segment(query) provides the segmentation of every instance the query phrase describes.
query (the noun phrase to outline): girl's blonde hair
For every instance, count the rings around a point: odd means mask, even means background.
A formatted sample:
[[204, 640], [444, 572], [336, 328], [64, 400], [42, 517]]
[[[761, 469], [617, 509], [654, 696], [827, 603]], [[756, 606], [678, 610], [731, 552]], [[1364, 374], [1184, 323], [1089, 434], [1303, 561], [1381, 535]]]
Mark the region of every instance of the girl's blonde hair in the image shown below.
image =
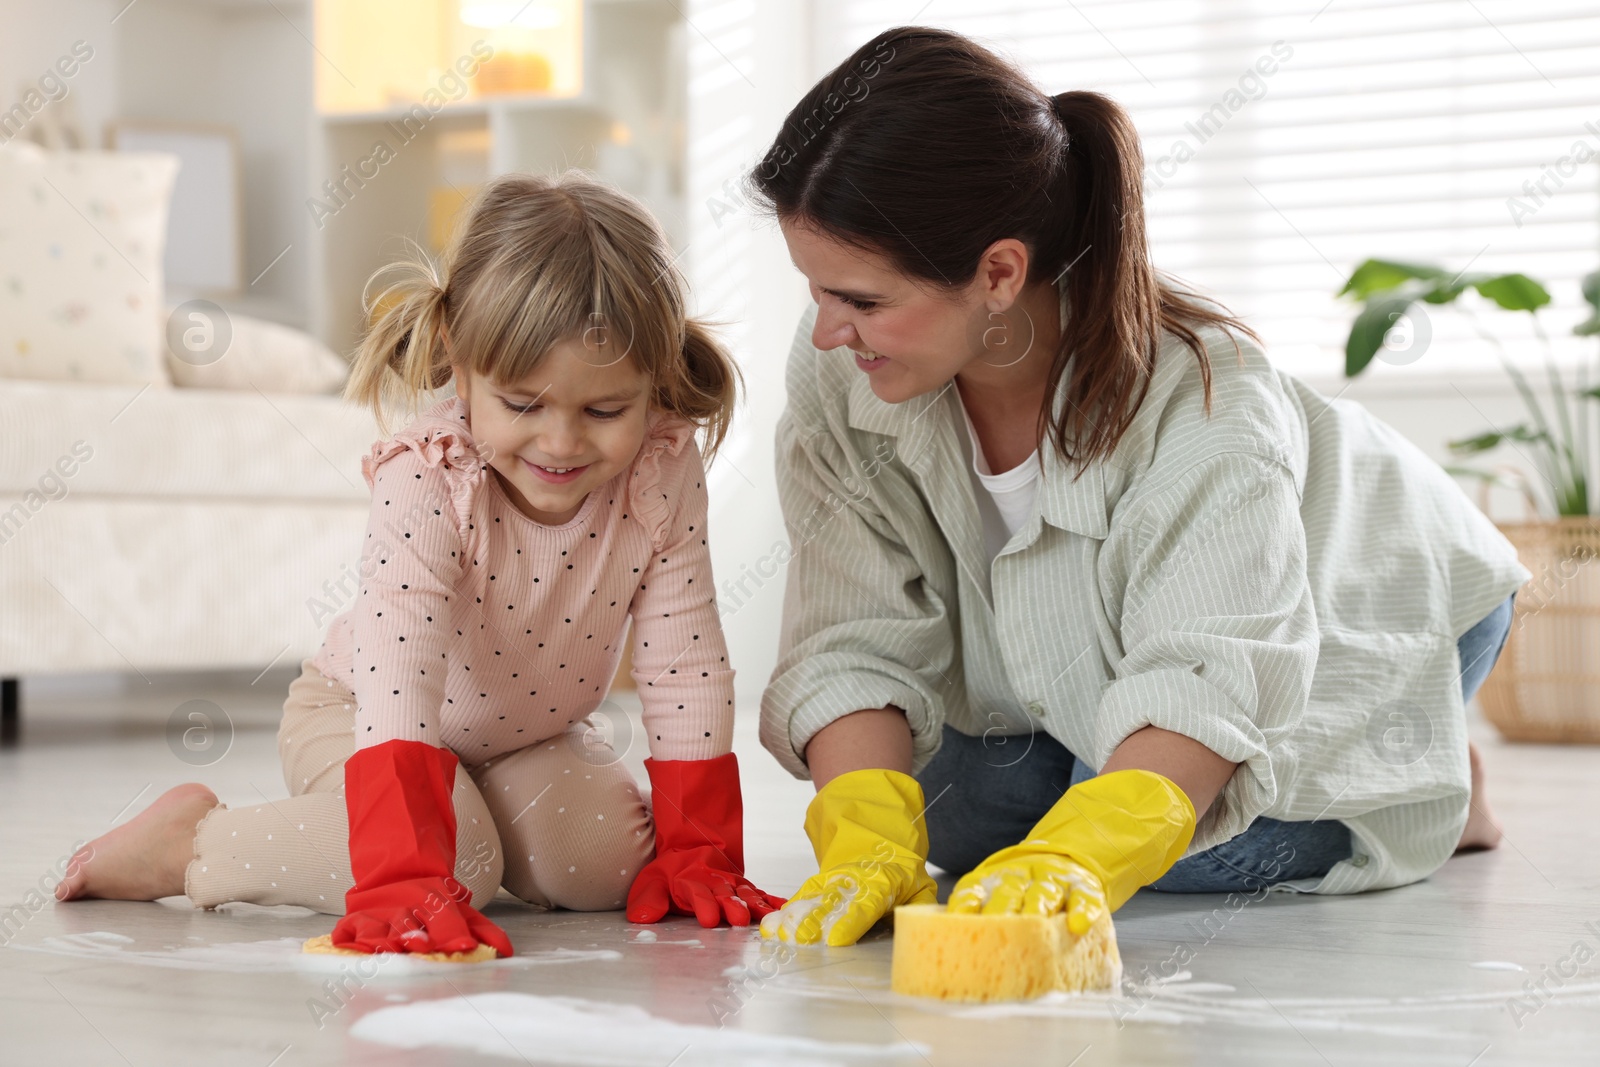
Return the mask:
[[618, 358], [630, 358], [652, 381], [652, 405], [704, 428], [708, 459], [725, 439], [740, 383], [738, 368], [704, 323], [687, 317], [683, 285], [668, 243], [650, 212], [631, 196], [575, 170], [555, 177], [515, 174], [494, 178], [479, 191], [437, 266], [420, 252], [379, 270], [369, 279], [363, 300], [368, 326], [353, 363], [344, 396], [374, 408], [382, 426], [385, 402], [397, 398], [413, 411], [421, 394], [446, 386], [457, 367], [474, 371], [500, 384], [519, 382], [537, 368], [555, 343], [581, 338]]

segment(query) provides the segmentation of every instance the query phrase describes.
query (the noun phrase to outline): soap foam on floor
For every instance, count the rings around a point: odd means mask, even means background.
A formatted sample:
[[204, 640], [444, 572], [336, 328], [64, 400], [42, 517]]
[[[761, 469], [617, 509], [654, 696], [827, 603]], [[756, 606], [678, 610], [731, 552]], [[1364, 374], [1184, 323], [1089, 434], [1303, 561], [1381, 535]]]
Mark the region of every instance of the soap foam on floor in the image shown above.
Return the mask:
[[841, 1043], [676, 1023], [629, 1004], [609, 1004], [579, 998], [504, 992], [445, 998], [374, 1010], [352, 1024], [351, 1037], [407, 1050], [427, 1047], [457, 1049], [531, 1062], [594, 1065], [630, 1065], [647, 1062], [666, 1063], [692, 1049], [694, 1062], [732, 1065], [761, 1064], [776, 1067], [813, 1067], [863, 1061], [922, 1061], [930, 1050], [924, 1045], [903, 1041], [890, 1044]]
[[623, 957], [619, 951], [557, 949], [516, 955], [512, 958], [475, 964], [443, 964], [395, 955], [377, 956], [375, 964], [359, 957], [304, 954], [302, 938], [285, 938], [248, 942], [169, 946], [159, 949], [133, 949], [134, 939], [108, 930], [45, 938], [33, 945], [13, 944], [8, 947], [24, 951], [183, 970], [240, 973], [306, 972], [340, 974], [357, 965], [363, 966], [363, 977], [395, 977], [438, 973], [439, 968], [448, 967], [451, 973], [485, 967], [533, 967], [556, 964], [617, 961]]
[[[1396, 1016], [1503, 1009], [1507, 997], [1521, 993], [1520, 987], [1392, 997], [1264, 997], [1258, 991], [1215, 982], [1193, 981], [1188, 971], [1143, 982], [1125, 980], [1121, 995], [1112, 992], [1052, 993], [1031, 1000], [975, 1005], [904, 996], [859, 980], [839, 982], [808, 972], [778, 974], [767, 982], [787, 995], [839, 1001], [864, 1000], [881, 1011], [909, 1009], [923, 1013], [973, 1019], [1039, 1018], [1096, 1019], [1114, 1022], [1176, 1025], [1235, 1024], [1254, 1028], [1313, 1031], [1356, 1031], [1380, 1036], [1446, 1039], [1459, 1036], [1459, 1028], [1440, 1017], [1400, 1021]], [[1552, 987], [1553, 1001], [1600, 1004], [1600, 980]]]
[[644, 929], [637, 931], [631, 939], [629, 943], [645, 944], [674, 945], [692, 947], [704, 947], [704, 943], [699, 939], [662, 940], [655, 930]]

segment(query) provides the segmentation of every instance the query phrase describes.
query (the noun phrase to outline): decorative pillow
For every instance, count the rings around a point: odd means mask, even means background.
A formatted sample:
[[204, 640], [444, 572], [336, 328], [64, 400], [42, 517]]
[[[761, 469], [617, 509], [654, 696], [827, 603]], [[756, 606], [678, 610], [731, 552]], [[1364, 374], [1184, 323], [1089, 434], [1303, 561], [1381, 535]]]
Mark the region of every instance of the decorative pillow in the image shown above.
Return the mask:
[[177, 157], [156, 153], [46, 152], [34, 145], [14, 141], [0, 147], [0, 377], [169, 385], [162, 349], [163, 258], [169, 199], [178, 167]]
[[235, 390], [257, 389], [271, 393], [329, 393], [342, 387], [349, 369], [345, 361], [309, 333], [280, 324], [226, 311], [209, 301], [193, 300], [168, 310], [167, 367], [173, 383], [181, 387]]

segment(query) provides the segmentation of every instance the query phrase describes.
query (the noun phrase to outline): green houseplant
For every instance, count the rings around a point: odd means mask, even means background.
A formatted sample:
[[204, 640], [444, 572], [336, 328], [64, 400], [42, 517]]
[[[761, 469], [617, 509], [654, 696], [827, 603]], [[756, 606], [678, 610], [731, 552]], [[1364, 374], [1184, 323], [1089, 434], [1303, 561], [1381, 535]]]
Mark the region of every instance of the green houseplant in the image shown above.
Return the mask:
[[[1524, 421], [1448, 441], [1452, 453], [1463, 457], [1507, 447], [1516, 449], [1538, 473], [1544, 485], [1534, 486], [1519, 474], [1522, 490], [1537, 509], [1555, 517], [1499, 525], [1534, 577], [1517, 592], [1515, 624], [1495, 669], [1478, 694], [1485, 715], [1507, 739], [1552, 742], [1600, 742], [1600, 567], [1600, 466], [1593, 448], [1594, 401], [1600, 398], [1600, 375], [1580, 365], [1570, 386], [1558, 369], [1539, 312], [1552, 301], [1546, 287], [1524, 274], [1455, 273], [1434, 266], [1368, 259], [1352, 273], [1339, 295], [1361, 302], [1346, 343], [1346, 377], [1360, 375], [1419, 305], [1452, 305], [1494, 349], [1526, 409]], [[1542, 350], [1549, 397], [1543, 403], [1500, 339], [1481, 321], [1475, 305], [1487, 302], [1507, 311], [1528, 313]], [[1580, 288], [1591, 313], [1572, 331], [1579, 336], [1600, 336], [1600, 270], [1584, 277]], [[1498, 483], [1500, 474], [1471, 467], [1447, 467], [1453, 473]]]
[[[1450, 273], [1437, 267], [1368, 259], [1353, 272], [1339, 295], [1363, 301], [1346, 343], [1346, 377], [1355, 378], [1373, 361], [1401, 320], [1416, 304], [1455, 305], [1495, 351], [1527, 408], [1527, 420], [1505, 428], [1495, 428], [1448, 443], [1457, 455], [1474, 455], [1512, 443], [1530, 445], [1531, 459], [1544, 477], [1551, 510], [1558, 516], [1588, 516], [1600, 511], [1592, 491], [1599, 486], [1591, 444], [1589, 402], [1600, 398], [1600, 387], [1580, 367], [1575, 387], [1569, 387], [1554, 364], [1549, 338], [1537, 313], [1552, 300], [1545, 287], [1525, 274]], [[1471, 302], [1459, 299], [1470, 290], [1502, 309], [1528, 313], [1544, 350], [1553, 422], [1522, 372], [1506, 355], [1504, 344], [1483, 323]], [[1580, 336], [1600, 335], [1600, 270], [1585, 276], [1581, 287], [1592, 314], [1573, 331]], [[1497, 475], [1466, 467], [1450, 469], [1455, 473], [1492, 479]]]

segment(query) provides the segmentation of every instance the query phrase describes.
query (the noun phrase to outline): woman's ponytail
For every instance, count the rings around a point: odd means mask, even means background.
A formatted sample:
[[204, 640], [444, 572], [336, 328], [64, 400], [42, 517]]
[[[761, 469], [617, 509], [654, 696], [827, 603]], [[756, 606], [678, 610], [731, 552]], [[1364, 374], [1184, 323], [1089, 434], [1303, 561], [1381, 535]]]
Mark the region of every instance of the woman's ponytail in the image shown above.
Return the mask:
[[[363, 310], [369, 324], [353, 360], [344, 395], [346, 399], [372, 408], [385, 434], [385, 409], [389, 400], [401, 400], [409, 410], [415, 407], [418, 397], [443, 387], [451, 378], [451, 363], [445, 342], [447, 294], [433, 265], [420, 253], [382, 268], [371, 277], [363, 296]], [[382, 287], [374, 297], [371, 291], [382, 282]]]
[[[1062, 454], [1077, 457], [1107, 455], [1132, 419], [1147, 387], [1159, 341], [1160, 313], [1159, 287], [1147, 246], [1143, 194], [1143, 158], [1138, 133], [1126, 111], [1108, 96], [1088, 91], [1067, 91], [1051, 98], [1051, 106], [1064, 134], [1057, 183], [1057, 232], [1043, 244], [1057, 284], [1065, 290], [1069, 310], [1093, 309], [1092, 314], [1071, 314], [1071, 323], [1063, 323], [1063, 344], [1051, 378], [1066, 372], [1075, 352], [1089, 356], [1070, 367], [1072, 390], [1080, 410], [1069, 410], [1049, 428]], [[1085, 425], [1084, 411], [1098, 411], [1102, 416], [1093, 426]]]

